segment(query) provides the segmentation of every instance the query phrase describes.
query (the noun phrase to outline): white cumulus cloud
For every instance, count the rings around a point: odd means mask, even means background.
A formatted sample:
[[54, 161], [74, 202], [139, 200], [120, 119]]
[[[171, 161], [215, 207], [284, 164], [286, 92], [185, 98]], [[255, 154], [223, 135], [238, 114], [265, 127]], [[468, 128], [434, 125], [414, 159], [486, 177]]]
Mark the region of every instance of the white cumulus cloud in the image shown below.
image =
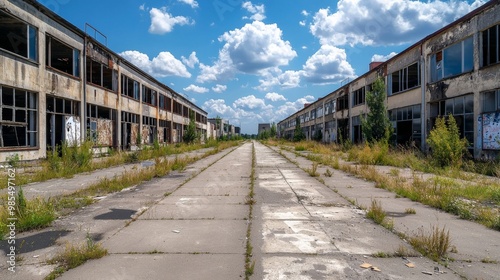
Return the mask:
[[347, 56], [345, 50], [329, 45], [322, 45], [320, 49], [308, 59], [303, 67], [303, 71], [302, 73], [306, 80], [312, 83], [319, 84], [326, 84], [337, 83], [347, 78], [353, 78], [355, 74], [354, 70], [347, 60]]
[[254, 5], [249, 1], [247, 1], [242, 3], [242, 7], [252, 14], [253, 15], [249, 18], [256, 21], [261, 21], [265, 19], [266, 18], [265, 13], [265, 8], [263, 4], [261, 5]]
[[211, 66], [200, 63], [201, 74], [197, 77], [197, 82], [204, 82], [217, 80], [231, 77], [237, 73], [256, 74], [264, 70], [281, 66], [288, 65], [289, 61], [298, 55], [292, 48], [290, 42], [282, 40], [282, 32], [276, 24], [265, 24], [259, 21], [255, 21], [246, 25], [240, 29], [236, 29], [225, 33], [219, 37], [219, 42], [225, 42], [224, 46], [219, 52], [218, 60]]
[[208, 88], [197, 86], [192, 84], [185, 88], [183, 88], [183, 90], [191, 92], [200, 93], [205, 93], [209, 91], [209, 89]]
[[174, 16], [167, 12], [166, 8], [163, 7], [159, 9], [157, 8], [153, 8], [150, 10], [151, 24], [149, 28], [149, 32], [153, 34], [163, 34], [168, 33], [172, 31], [175, 25], [191, 25], [195, 23], [187, 17], [181, 16]]
[[212, 87], [212, 91], [213, 91], [217, 93], [221, 93], [227, 90], [227, 86], [226, 85], [222, 85], [218, 84], [216, 86]]
[[199, 6], [198, 2], [194, 0], [177, 0], [180, 2], [187, 4], [191, 6], [191, 8], [198, 8]]
[[266, 94], [265, 98], [274, 102], [279, 101], [286, 101], [286, 98], [284, 96], [274, 92], [271, 92]]
[[408, 0], [374, 0], [370, 1], [352, 0], [338, 1], [336, 11], [331, 12], [329, 8], [319, 10], [315, 15], [309, 31], [320, 40], [321, 44], [342, 45], [397, 45], [416, 41], [485, 3], [485, 0], [477, 0], [470, 4], [468, 1], [460, 0], [443, 1], [439, 0], [420, 1]]
[[398, 53], [394, 52], [389, 53], [391, 54], [385, 55], [374, 54], [371, 59], [371, 62], [384, 62], [397, 55], [397, 54]]
[[181, 56], [181, 59], [184, 64], [191, 68], [192, 68], [196, 67], [194, 66], [199, 63], [199, 60], [196, 55], [196, 52], [192, 52], [188, 58], [186, 58], [183, 56]]
[[238, 99], [233, 102], [233, 107], [235, 108], [239, 108], [249, 110], [269, 110], [273, 108], [273, 106], [271, 105], [266, 105], [264, 100], [258, 98], [253, 95], [249, 95], [249, 96], [242, 97]]
[[150, 60], [148, 55], [134, 50], [128, 50], [130, 51], [125, 51], [119, 54], [123, 57], [144, 71], [156, 77], [177, 76], [181, 77], [190, 78], [191, 76], [184, 64], [173, 56], [170, 52], [160, 52], [157, 56]]

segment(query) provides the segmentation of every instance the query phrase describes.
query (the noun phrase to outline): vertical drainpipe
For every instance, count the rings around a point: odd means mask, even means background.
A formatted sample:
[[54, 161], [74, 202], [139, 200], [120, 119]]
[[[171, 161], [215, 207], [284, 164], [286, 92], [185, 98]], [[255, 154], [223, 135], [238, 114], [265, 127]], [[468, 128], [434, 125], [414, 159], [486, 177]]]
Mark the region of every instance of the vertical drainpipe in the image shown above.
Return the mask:
[[424, 151], [426, 150], [426, 127], [427, 117], [425, 113], [426, 111], [426, 72], [426, 68], [425, 57], [423, 53], [423, 45], [421, 45], [420, 69], [421, 91], [421, 150]]
[[81, 132], [83, 136], [81, 137], [83, 141], [86, 141], [86, 131], [87, 119], [86, 88], [86, 83], [87, 79], [86, 75], [87, 75], [86, 71], [87, 45], [87, 37], [85, 33], [84, 38], [84, 45], [83, 52], [84, 52], [82, 65], [83, 65], [82, 73], [83, 93], [83, 115], [83, 119], [81, 122]]
[[325, 125], [325, 116], [326, 118], [325, 111], [325, 99], [323, 99], [322, 104], [323, 121], [322, 128], [322, 142], [326, 142], [325, 139], [326, 132]]

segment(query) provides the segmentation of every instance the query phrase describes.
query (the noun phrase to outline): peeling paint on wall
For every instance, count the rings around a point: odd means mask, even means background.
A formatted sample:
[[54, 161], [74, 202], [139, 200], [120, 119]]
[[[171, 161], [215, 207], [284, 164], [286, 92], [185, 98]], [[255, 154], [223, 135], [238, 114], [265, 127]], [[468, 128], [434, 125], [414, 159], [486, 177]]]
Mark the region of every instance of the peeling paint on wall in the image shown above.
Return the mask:
[[131, 145], [137, 145], [137, 138], [139, 134], [139, 124], [133, 123], [131, 127]]
[[150, 127], [147, 125], [143, 125], [142, 127], [141, 134], [142, 144], [150, 143], [149, 135], [150, 133]]
[[97, 119], [97, 143], [98, 145], [107, 146], [112, 146], [113, 144], [113, 122], [112, 120], [102, 119]]

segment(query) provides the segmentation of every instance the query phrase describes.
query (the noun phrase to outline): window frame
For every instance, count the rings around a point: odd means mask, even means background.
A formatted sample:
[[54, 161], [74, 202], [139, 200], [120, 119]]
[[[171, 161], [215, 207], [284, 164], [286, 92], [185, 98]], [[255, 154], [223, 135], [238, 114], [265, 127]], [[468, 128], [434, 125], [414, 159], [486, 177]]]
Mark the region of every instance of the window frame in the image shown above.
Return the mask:
[[[393, 72], [388, 76], [388, 80], [387, 86], [388, 96], [405, 92], [417, 88], [421, 86], [421, 66], [419, 61], [410, 64], [403, 68]], [[417, 69], [417, 80], [416, 85], [411, 86], [409, 85], [411, 80], [410, 77], [410, 68], [414, 67], [415, 65]], [[395, 80], [395, 76], [397, 76], [397, 83]], [[397, 90], [395, 88], [397, 84]]]
[[[38, 93], [12, 87], [0, 86], [0, 112], [1, 110], [0, 119], [0, 149], [25, 148], [37, 148], [39, 145], [38, 135], [39, 137], [39, 121], [38, 110], [39, 104], [38, 97], [39, 97]], [[24, 131], [25, 136], [23, 145], [14, 145], [5, 146], [4, 135], [4, 127], [14, 127], [17, 137], [17, 131], [20, 126]], [[11, 89], [12, 99], [12, 104], [4, 104], [4, 92], [6, 88]], [[24, 106], [17, 106], [16, 101], [16, 96], [19, 93], [24, 94]], [[6, 109], [12, 111], [12, 120], [4, 120], [4, 110]], [[18, 113], [24, 111], [24, 121], [17, 121], [16, 118], [22, 116]], [[18, 143], [19, 144], [19, 139], [17, 139]]]
[[[80, 78], [80, 50], [69, 45], [46, 33], [46, 66], [50, 69], [52, 69], [65, 74], [70, 75], [77, 78]], [[71, 73], [66, 72], [62, 69], [52, 66], [52, 41], [56, 41], [59, 44], [66, 47], [71, 50], [72, 54], [71, 69]]]
[[[9, 41], [12, 45], [12, 49], [4, 48], [0, 46], [0, 49], [7, 52], [12, 54], [23, 58], [33, 62], [38, 63], [39, 57], [39, 49], [38, 42], [39, 44], [38, 28], [15, 16], [3, 10], [0, 10], [0, 14], [4, 14], [5, 16], [17, 21], [17, 24], [24, 24], [26, 27], [26, 34], [15, 34], [11, 35], [10, 33], [5, 36], [6, 41], [0, 36], [0, 40], [5, 42]], [[22, 42], [23, 44], [25, 40], [26, 47], [22, 51], [16, 50]], [[16, 47], [13, 45], [17, 43]]]
[[[480, 51], [481, 49], [481, 58], [480, 62], [482, 67], [486, 67], [492, 65], [500, 63], [500, 24], [497, 24], [486, 29], [480, 32], [481, 39], [480, 40], [481, 46]], [[496, 43], [495, 52], [496, 60], [491, 61], [491, 45], [490, 41], [491, 37], [490, 34], [493, 28], [495, 29]], [[485, 39], [489, 42], [485, 45]], [[485, 33], [487, 33], [487, 37], [486, 39]], [[486, 56], [485, 54], [486, 51]]]
[[[430, 82], [433, 83], [445, 79], [457, 76], [474, 71], [474, 46], [473, 35], [466, 38], [447, 47], [442, 49], [434, 54], [430, 55]], [[446, 71], [446, 51], [451, 52], [455, 48], [460, 44], [461, 56], [461, 61], [460, 59], [461, 68], [459, 72], [455, 73], [448, 74], [444, 71]], [[467, 61], [471, 62], [470, 69], [466, 68], [465, 62]], [[470, 48], [471, 54], [465, 53], [466, 48]]]

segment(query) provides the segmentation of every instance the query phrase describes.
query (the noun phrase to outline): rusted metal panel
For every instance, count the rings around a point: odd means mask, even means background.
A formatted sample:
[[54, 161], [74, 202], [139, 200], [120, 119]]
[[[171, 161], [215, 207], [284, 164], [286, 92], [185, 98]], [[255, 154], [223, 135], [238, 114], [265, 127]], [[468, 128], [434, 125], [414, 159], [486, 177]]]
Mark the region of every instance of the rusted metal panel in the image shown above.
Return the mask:
[[150, 126], [146, 125], [144, 125], [142, 126], [141, 135], [142, 142], [141, 144], [145, 143], [149, 143], [150, 141], [149, 137], [150, 133]]
[[131, 145], [137, 145], [137, 138], [139, 134], [139, 124], [133, 123], [131, 126]]
[[112, 146], [113, 144], [113, 122], [112, 120], [102, 119], [97, 119], [97, 143], [98, 145], [107, 146]]

